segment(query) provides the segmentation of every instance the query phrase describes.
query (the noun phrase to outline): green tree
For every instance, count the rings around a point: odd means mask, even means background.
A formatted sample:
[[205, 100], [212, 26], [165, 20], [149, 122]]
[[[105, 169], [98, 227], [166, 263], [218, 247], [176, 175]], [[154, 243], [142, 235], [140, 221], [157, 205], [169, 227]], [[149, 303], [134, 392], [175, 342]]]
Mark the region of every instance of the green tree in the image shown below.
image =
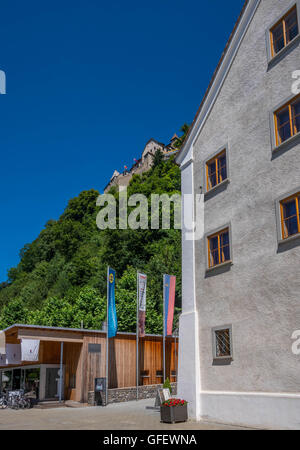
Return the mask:
[[50, 297], [43, 303], [43, 307], [30, 312], [28, 316], [28, 322], [29, 324], [45, 326], [64, 327], [70, 327], [72, 323], [72, 319], [73, 315], [72, 306], [68, 302], [63, 299], [60, 299], [56, 297]]
[[0, 317], [0, 328], [2, 329], [10, 326], [16, 323], [22, 324], [27, 323], [28, 317], [28, 310], [23, 302], [20, 298], [16, 298], [8, 303], [2, 310]]
[[190, 125], [189, 125], [185, 123], [181, 128], [180, 130], [182, 133], [181, 137], [178, 138], [174, 145], [175, 147], [180, 149], [182, 146], [186, 138], [190, 128]]
[[[176, 298], [176, 321], [181, 307], [181, 230], [99, 230], [96, 225], [96, 216], [99, 210], [95, 203], [100, 192], [91, 189], [70, 200], [65, 210], [58, 220], [49, 220], [37, 238], [31, 243], [24, 246], [20, 253], [20, 264], [8, 271], [8, 280], [0, 285], [0, 327], [5, 327], [17, 322], [53, 326], [80, 327], [82, 320], [85, 327], [91, 329], [102, 329], [102, 322], [106, 320], [106, 303], [107, 265], [113, 267], [117, 271], [116, 304], [120, 331], [136, 331], [136, 271], [142, 271], [148, 275], [146, 333], [162, 333], [162, 277], [165, 272], [177, 276]], [[150, 200], [152, 194], [172, 194], [180, 193], [180, 170], [174, 162], [174, 158], [164, 161], [162, 155], [157, 151], [152, 169], [140, 175], [134, 175], [128, 187], [128, 196], [141, 192]], [[117, 205], [119, 205], [119, 191], [113, 187], [109, 192], [115, 196]], [[151, 217], [149, 207], [149, 226]], [[186, 127], [181, 131], [186, 134]], [[133, 209], [129, 207], [128, 214]]]
[[71, 326], [78, 329], [81, 325], [82, 320], [85, 328], [98, 330], [102, 329], [102, 325], [106, 318], [106, 303], [107, 301], [105, 297], [101, 297], [98, 292], [94, 289], [89, 287], [84, 287], [80, 292], [73, 306], [72, 311], [72, 316]]

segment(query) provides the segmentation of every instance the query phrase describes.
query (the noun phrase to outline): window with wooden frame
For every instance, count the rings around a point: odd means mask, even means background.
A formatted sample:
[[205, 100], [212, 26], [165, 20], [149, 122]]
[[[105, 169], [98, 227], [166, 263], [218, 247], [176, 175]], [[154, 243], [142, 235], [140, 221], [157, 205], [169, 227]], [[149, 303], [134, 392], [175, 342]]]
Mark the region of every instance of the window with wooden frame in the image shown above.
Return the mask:
[[293, 99], [289, 102], [283, 106], [274, 113], [275, 128], [276, 140], [276, 146], [279, 145], [300, 132], [300, 95], [299, 95]]
[[218, 185], [223, 181], [227, 179], [227, 167], [226, 150], [224, 150], [217, 155], [206, 163], [206, 187], [207, 191], [211, 190], [214, 187]]
[[272, 58], [278, 53], [292, 41], [299, 33], [298, 18], [297, 13], [297, 9], [296, 5], [282, 18], [278, 22], [270, 31], [271, 50]]
[[230, 246], [229, 227], [213, 235], [208, 237], [208, 262], [209, 268], [211, 268], [226, 262], [226, 261], [230, 261]]
[[293, 236], [300, 233], [300, 192], [288, 198], [281, 201], [280, 203], [281, 225], [282, 235], [282, 239], [286, 239], [291, 236]]

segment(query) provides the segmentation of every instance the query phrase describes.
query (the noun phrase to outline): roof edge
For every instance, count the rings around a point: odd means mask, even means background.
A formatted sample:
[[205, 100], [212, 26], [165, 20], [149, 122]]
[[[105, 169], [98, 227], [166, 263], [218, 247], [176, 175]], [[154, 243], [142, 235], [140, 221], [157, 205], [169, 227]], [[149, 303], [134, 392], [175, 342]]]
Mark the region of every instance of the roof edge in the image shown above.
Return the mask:
[[[206, 103], [213, 104], [218, 93], [223, 84], [223, 80], [219, 81], [219, 88], [217, 93], [210, 100], [209, 98], [216, 83], [218, 77], [223, 73], [223, 78], [226, 77], [227, 73], [230, 68], [238, 49], [252, 19], [255, 12], [261, 1], [262, 0], [245, 0], [243, 7], [227, 42], [224, 50], [201, 102], [181, 149], [174, 161], [179, 165], [181, 165], [187, 153], [195, 138], [197, 137], [199, 125], [199, 118], [205, 107]], [[243, 19], [246, 19], [242, 30], [241, 29]], [[238, 35], [242, 31], [236, 43], [234, 41]]]
[[[26, 328], [41, 329], [48, 330], [63, 331], [80, 332], [91, 333], [106, 334], [106, 331], [100, 330], [95, 330], [76, 328], [59, 327], [43, 326], [38, 325], [18, 324], [14, 324], [2, 330], [1, 331], [5, 332], [11, 330], [9, 329], [18, 328]], [[126, 336], [136, 336], [136, 333], [126, 332], [117, 332], [117, 335]], [[163, 335], [150, 334], [146, 334], [145, 337], [163, 337]]]

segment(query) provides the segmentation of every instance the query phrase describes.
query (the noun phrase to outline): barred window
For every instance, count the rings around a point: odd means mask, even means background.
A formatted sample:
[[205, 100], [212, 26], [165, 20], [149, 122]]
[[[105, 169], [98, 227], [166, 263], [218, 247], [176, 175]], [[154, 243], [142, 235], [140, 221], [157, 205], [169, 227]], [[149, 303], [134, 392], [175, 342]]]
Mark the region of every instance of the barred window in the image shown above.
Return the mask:
[[292, 41], [299, 33], [297, 10], [296, 5], [270, 30], [271, 42], [271, 51], [273, 57], [278, 53]]
[[217, 328], [213, 329], [214, 337], [214, 358], [231, 358], [232, 356], [231, 332], [231, 327], [225, 327], [223, 328]]

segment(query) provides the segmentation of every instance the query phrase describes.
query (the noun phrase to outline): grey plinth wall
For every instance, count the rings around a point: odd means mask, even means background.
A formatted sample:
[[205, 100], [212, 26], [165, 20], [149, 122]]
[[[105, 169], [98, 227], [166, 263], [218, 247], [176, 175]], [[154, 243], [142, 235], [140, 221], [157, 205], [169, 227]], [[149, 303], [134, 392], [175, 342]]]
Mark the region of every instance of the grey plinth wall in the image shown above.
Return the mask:
[[[130, 387], [126, 388], [108, 389], [108, 403], [115, 403], [126, 402], [136, 400], [136, 387]], [[158, 389], [162, 388], [162, 384], [158, 385], [139, 386], [139, 399], [155, 398], [157, 393]], [[95, 405], [94, 396], [94, 392], [90, 390], [88, 397], [88, 401], [89, 405]], [[171, 383], [172, 389], [172, 395], [177, 395], [177, 383]]]

